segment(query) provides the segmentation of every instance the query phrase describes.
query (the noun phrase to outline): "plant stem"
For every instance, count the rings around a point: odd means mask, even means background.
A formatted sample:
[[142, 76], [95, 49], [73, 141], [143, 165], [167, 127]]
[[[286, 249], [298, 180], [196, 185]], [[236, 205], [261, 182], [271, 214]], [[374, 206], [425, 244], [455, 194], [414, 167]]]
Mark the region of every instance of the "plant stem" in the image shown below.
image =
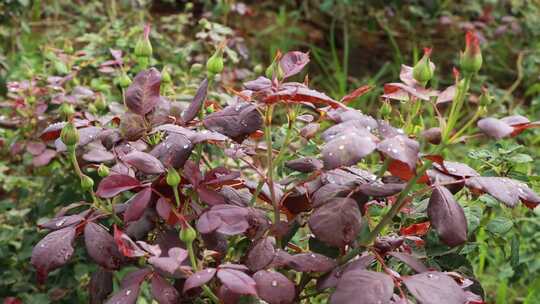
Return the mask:
[[175, 199], [176, 207], [179, 208], [180, 208], [180, 201], [178, 187], [177, 185], [172, 187], [173, 189]]
[[450, 134], [460, 116], [460, 113], [467, 93], [469, 89], [470, 83], [472, 78], [472, 74], [467, 74], [464, 79], [463, 84], [458, 83], [456, 96], [452, 102], [450, 113], [448, 117], [448, 121], [444, 129], [442, 138], [444, 143], [448, 143]]
[[[416, 184], [420, 177], [422, 177], [427, 170], [432, 164], [432, 160], [426, 160], [417, 172], [417, 174], [409, 181], [404, 189], [400, 193], [395, 203], [388, 212], [362, 242], [361, 246], [350, 250], [347, 254], [342, 257], [340, 261], [340, 265], [348, 261], [353, 258], [365, 247], [372, 243], [375, 239], [382, 231], [384, 228], [390, 224], [392, 220], [399, 212], [407, 202], [406, 198], [407, 198], [409, 193]], [[442, 143], [438, 145], [433, 154], [439, 154], [443, 150], [446, 145]]]
[[[273, 105], [269, 105], [267, 108], [265, 118], [265, 137], [267, 153], [267, 182], [270, 192], [274, 215], [274, 224], [277, 225], [280, 220], [280, 215], [279, 204], [276, 200], [275, 190], [274, 186], [273, 177], [274, 167], [273, 158], [272, 137], [271, 130], [272, 119]], [[281, 237], [276, 236], [276, 242], [277, 248], [281, 248]]]
[[[193, 268], [197, 271], [201, 270], [199, 266], [196, 258], [194, 253], [193, 244], [192, 242], [187, 242], [186, 245], [188, 252], [189, 258]], [[202, 286], [202, 288], [205, 294], [211, 299], [213, 303], [217, 304], [221, 303], [219, 299], [207, 285], [206, 284]]]

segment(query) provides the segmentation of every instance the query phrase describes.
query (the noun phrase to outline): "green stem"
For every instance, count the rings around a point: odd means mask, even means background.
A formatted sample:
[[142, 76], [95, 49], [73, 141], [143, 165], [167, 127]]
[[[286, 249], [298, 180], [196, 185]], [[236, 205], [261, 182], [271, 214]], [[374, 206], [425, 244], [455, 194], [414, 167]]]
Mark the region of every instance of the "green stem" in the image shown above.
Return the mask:
[[465, 76], [463, 84], [458, 83], [456, 96], [452, 102], [450, 113], [448, 117], [448, 121], [443, 131], [443, 142], [448, 144], [450, 134], [458, 120], [459, 119], [461, 110], [467, 93], [469, 89], [470, 83], [472, 78], [472, 74], [470, 74]]
[[174, 186], [172, 187], [174, 194], [176, 206], [178, 208], [180, 208], [180, 201], [178, 187], [176, 186]]
[[459, 138], [479, 117], [482, 113], [481, 107], [478, 107], [477, 110], [471, 119], [457, 132], [450, 138], [450, 142], [452, 142]]
[[383, 164], [379, 170], [377, 174], [377, 179], [378, 179], [382, 178], [384, 174], [387, 170], [391, 161], [391, 159], [390, 158], [386, 158], [383, 163]]
[[[344, 263], [355, 257], [362, 249], [373, 242], [376, 238], [383, 230], [387, 226], [391, 223], [392, 220], [399, 212], [407, 202], [406, 198], [410, 192], [416, 184], [420, 177], [424, 175], [428, 168], [430, 168], [432, 164], [432, 160], [426, 160], [417, 172], [417, 174], [409, 181], [404, 189], [400, 193], [396, 201], [389, 211], [384, 216], [381, 220], [376, 226], [366, 237], [363, 241], [360, 247], [355, 248], [351, 250], [345, 255], [340, 259], [340, 265]], [[440, 143], [432, 154], [439, 154], [444, 148], [446, 144]]]
[[[269, 105], [266, 112], [265, 119], [265, 137], [267, 152], [267, 182], [270, 192], [274, 215], [274, 224], [277, 225], [280, 220], [280, 212], [278, 203], [276, 199], [273, 177], [274, 168], [273, 157], [272, 138], [271, 134], [272, 130], [271, 128], [272, 120], [272, 116], [273, 106]], [[276, 244], [278, 248], [281, 248], [281, 238], [278, 236], [276, 236]]]
[[[193, 268], [197, 271], [201, 270], [199, 266], [196, 258], [194, 253], [193, 244], [192, 242], [187, 242], [186, 245], [188, 252], [189, 258]], [[221, 303], [219, 299], [207, 285], [206, 284], [201, 287], [206, 295], [207, 296], [211, 299], [213, 303], [217, 304]]]
[[[289, 113], [289, 115], [288, 128], [287, 128], [284, 140], [277, 157], [276, 156], [276, 160], [274, 163], [275, 166], [278, 167], [280, 166], [282, 161], [285, 156], [285, 153], [289, 146], [291, 139], [292, 131], [294, 123], [294, 117], [296, 117], [296, 113], [292, 113], [292, 119], [291, 117], [291, 113]], [[295, 110], [292, 111], [296, 111], [296, 108]]]

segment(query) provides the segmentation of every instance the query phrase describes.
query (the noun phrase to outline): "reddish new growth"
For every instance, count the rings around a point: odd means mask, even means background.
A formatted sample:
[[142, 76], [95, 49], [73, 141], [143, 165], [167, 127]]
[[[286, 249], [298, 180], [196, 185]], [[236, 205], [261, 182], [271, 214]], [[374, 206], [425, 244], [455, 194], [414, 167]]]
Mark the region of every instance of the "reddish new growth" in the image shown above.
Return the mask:
[[465, 52], [472, 55], [475, 55], [480, 53], [479, 41], [478, 37], [475, 32], [470, 30], [466, 34], [466, 47]]

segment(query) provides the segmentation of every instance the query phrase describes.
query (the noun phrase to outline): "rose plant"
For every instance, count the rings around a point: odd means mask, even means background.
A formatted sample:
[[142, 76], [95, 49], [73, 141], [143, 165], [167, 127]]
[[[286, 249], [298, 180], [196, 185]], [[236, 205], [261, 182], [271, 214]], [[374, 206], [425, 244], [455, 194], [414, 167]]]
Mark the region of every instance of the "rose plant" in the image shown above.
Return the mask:
[[[479, 118], [487, 114], [491, 96], [485, 90], [473, 116], [464, 115], [463, 107], [472, 82], [482, 63], [481, 51], [475, 34], [469, 31], [458, 69], [454, 71], [455, 84], [441, 91], [428, 85], [436, 70], [429, 48], [414, 67], [403, 66], [399, 83], [385, 84], [379, 117], [372, 117], [346, 104], [370, 90], [369, 86], [360, 87], [338, 101], [310, 87], [307, 75], [302, 83], [290, 81], [309, 63], [309, 54], [298, 51], [278, 53], [264, 75], [244, 83], [240, 91], [229, 87], [230, 101], [227, 105], [209, 98], [208, 91], [217, 90], [223, 68], [223, 43], [207, 61], [207, 72], [187, 108], [181, 109], [163, 95], [163, 87], [170, 76], [148, 66], [152, 52], [147, 33], [134, 50], [142, 68], [123, 93], [124, 106], [107, 112], [65, 111], [65, 120], [47, 126], [41, 133], [42, 145], [56, 153], [66, 153], [87, 199], [62, 208], [51, 221], [39, 225], [50, 232], [34, 246], [31, 259], [39, 283], [44, 284], [50, 272], [70, 262], [77, 245], [86, 248], [88, 262], [96, 265], [89, 284], [91, 303], [135, 303], [145, 287], [158, 303], [231, 303], [264, 301], [270, 304], [327, 301], [331, 303], [485, 303], [473, 276], [429, 262], [424, 248], [428, 229], [435, 230], [440, 245], [458, 252], [471, 238], [466, 216], [455, 195], [467, 191], [473, 195], [487, 193], [510, 208], [522, 203], [530, 209], [540, 204], [540, 196], [522, 182], [505, 177], [482, 176], [466, 164], [453, 161], [449, 149], [480, 134], [495, 138], [512, 137], [539, 124], [521, 116]], [[439, 125], [428, 126], [424, 117], [433, 114]], [[428, 200], [424, 210], [411, 209], [415, 202]], [[121, 278], [117, 275], [125, 269], [132, 270]], [[400, 111], [391, 100], [400, 100]], [[475, 134], [475, 122], [482, 133]]]

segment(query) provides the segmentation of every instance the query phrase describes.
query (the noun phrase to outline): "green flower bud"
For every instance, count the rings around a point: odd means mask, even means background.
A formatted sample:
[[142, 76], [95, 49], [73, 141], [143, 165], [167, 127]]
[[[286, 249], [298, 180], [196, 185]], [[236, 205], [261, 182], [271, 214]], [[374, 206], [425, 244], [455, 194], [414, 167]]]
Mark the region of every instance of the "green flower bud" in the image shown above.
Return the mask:
[[383, 101], [383, 103], [379, 111], [380, 114], [382, 118], [386, 118], [389, 117], [392, 112], [392, 108], [390, 102], [388, 101]]
[[172, 168], [169, 168], [167, 172], [166, 181], [169, 186], [174, 187], [178, 186], [179, 182], [180, 184], [181, 179], [176, 169]]
[[164, 67], [161, 73], [161, 80], [163, 84], [170, 84], [172, 83], [172, 79], [167, 67]]
[[82, 175], [81, 178], [81, 186], [84, 191], [88, 191], [93, 189], [94, 183], [93, 179], [90, 177], [86, 175]]
[[254, 68], [254, 73], [259, 74], [263, 73], [263, 71], [264, 69], [262, 64], [257, 64]]
[[490, 105], [492, 101], [492, 96], [490, 96], [489, 91], [486, 89], [488, 88], [482, 88], [482, 94], [479, 99], [479, 106], [484, 107], [486, 107]]
[[214, 54], [209, 58], [206, 64], [207, 71], [208, 73], [213, 75], [220, 74], [223, 70], [224, 66], [223, 57], [223, 51], [221, 47], [218, 47], [218, 48]]
[[127, 74], [123, 73], [118, 79], [118, 85], [119, 83], [120, 87], [125, 88], [129, 87], [129, 86], [131, 83], [132, 82], [130, 78]]
[[148, 58], [152, 56], [153, 51], [151, 43], [149, 38], [150, 30], [150, 25], [146, 25], [144, 29], [143, 37], [137, 41], [134, 52], [135, 56], [140, 57], [144, 57]]
[[186, 227], [183, 227], [180, 232], [180, 238], [184, 243], [189, 244], [193, 242], [196, 238], [197, 237], [197, 233], [194, 228], [193, 228], [188, 224], [186, 222]]
[[94, 103], [95, 106], [97, 110], [102, 111], [106, 109], [107, 107], [107, 103], [104, 97], [100, 94], [98, 94]]
[[72, 44], [70, 40], [66, 40], [65, 39], [63, 48], [64, 52], [69, 54], [73, 53], [74, 49]]
[[466, 46], [465, 50], [461, 53], [460, 60], [460, 66], [462, 71], [466, 74], [476, 74], [481, 68], [483, 61], [478, 38], [474, 32], [468, 31], [466, 35]]
[[71, 122], [69, 122], [62, 128], [61, 133], [61, 139], [64, 144], [69, 147], [73, 147], [74, 146], [78, 143], [79, 139], [79, 132]]
[[415, 80], [419, 82], [422, 86], [426, 86], [427, 82], [432, 79], [434, 72], [434, 66], [430, 60], [431, 48], [425, 48], [423, 57], [417, 62], [413, 69], [413, 76]]
[[95, 104], [89, 104], [88, 107], [88, 111], [93, 114], [96, 114], [98, 112], [97, 108]]
[[67, 120], [75, 113], [75, 111], [72, 105], [67, 103], [63, 103], [59, 108], [59, 112], [61, 116], [62, 117]]
[[279, 63], [279, 59], [280, 60], [282, 55], [280, 51], [278, 49], [278, 51], [272, 62], [270, 66], [268, 66], [265, 72], [265, 76], [270, 79], [273, 79], [275, 76], [279, 79], [283, 78], [284, 74]]
[[104, 164], [100, 164], [97, 171], [99, 176], [102, 177], [107, 177], [110, 173], [110, 171], [108, 167]]

